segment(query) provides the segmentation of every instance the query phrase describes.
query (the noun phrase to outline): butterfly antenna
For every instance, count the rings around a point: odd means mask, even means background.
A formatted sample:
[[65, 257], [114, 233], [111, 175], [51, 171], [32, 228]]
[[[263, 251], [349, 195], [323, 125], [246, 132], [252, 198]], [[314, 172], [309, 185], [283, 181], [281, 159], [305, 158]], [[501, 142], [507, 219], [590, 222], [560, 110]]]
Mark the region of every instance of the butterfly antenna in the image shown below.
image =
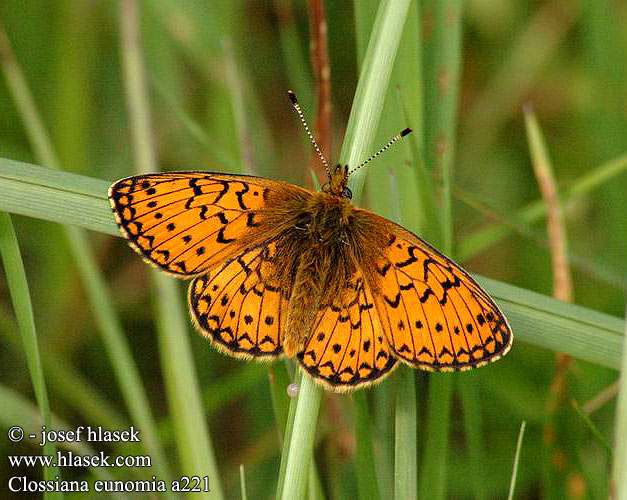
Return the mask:
[[396, 135], [386, 144], [378, 151], [369, 158], [356, 167], [349, 171], [349, 175], [370, 162], [376, 158], [382, 153], [391, 147], [395, 143], [399, 140], [407, 135], [412, 132], [412, 128], [405, 128], [400, 132]]
[[296, 95], [290, 90], [287, 90], [288, 96], [301, 121], [308, 136], [314, 148], [325, 167], [328, 176], [330, 177], [331, 173], [329, 165], [322, 153], [314, 137], [309, 128], [301, 108], [298, 102]]

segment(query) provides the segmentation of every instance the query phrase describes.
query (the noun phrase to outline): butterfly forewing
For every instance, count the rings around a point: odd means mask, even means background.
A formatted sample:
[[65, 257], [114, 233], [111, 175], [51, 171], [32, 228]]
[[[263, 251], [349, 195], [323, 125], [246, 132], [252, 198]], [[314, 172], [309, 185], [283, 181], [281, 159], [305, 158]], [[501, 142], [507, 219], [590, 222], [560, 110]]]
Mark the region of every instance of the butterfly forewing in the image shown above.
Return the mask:
[[260, 178], [198, 172], [173, 172], [130, 177], [119, 181], [112, 185], [109, 192], [109, 197], [116, 219], [124, 234], [135, 249], [149, 262], [168, 272], [181, 276], [191, 276], [200, 274], [238, 251], [238, 240], [252, 228], [260, 224], [260, 211], [265, 205], [272, 182]]
[[373, 297], [365, 282], [361, 273], [357, 272], [347, 283], [343, 294], [333, 298], [331, 302], [320, 306], [312, 333], [298, 357], [301, 365], [311, 376], [327, 387], [340, 392], [371, 384], [390, 373], [395, 367], [396, 361], [386, 342], [378, 320]]
[[393, 353], [408, 364], [427, 370], [462, 370], [480, 366], [503, 356], [510, 349], [512, 338], [511, 331], [504, 316], [484, 290], [461, 268], [418, 237], [393, 223], [372, 214], [389, 228], [389, 237], [376, 269], [379, 280], [379, 293], [375, 295], [375, 302], [383, 330]]

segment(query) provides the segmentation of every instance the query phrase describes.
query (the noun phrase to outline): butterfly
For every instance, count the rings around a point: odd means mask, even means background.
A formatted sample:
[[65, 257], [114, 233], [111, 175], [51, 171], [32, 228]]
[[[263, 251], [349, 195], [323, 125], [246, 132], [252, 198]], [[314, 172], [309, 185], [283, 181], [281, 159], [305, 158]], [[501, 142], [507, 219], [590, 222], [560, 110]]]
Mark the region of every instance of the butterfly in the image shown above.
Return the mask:
[[[376, 383], [394, 371], [400, 361], [417, 368], [432, 371], [457, 371], [482, 366], [503, 356], [511, 348], [513, 335], [505, 317], [487, 293], [459, 266], [412, 232], [378, 215], [350, 204], [349, 167], [338, 165], [331, 170], [323, 157], [329, 179], [319, 193], [285, 182], [251, 176], [195, 171], [184, 171], [132, 176], [117, 181], [109, 188], [109, 198], [115, 219], [128, 243], [149, 263], [176, 277], [192, 280], [187, 295], [194, 326], [220, 351], [244, 359], [272, 360], [284, 355], [298, 360], [300, 367], [316, 381], [332, 391], [345, 392]], [[295, 96], [289, 95], [318, 153], [317, 145], [309, 131]], [[370, 159], [411, 131], [407, 128]]]

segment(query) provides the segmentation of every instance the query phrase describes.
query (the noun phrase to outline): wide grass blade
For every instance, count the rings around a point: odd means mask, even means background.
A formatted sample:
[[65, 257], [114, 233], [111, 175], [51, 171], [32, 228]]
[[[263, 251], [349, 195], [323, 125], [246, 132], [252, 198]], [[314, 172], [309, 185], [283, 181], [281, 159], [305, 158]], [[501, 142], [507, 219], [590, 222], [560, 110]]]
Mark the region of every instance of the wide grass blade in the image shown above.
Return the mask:
[[[380, 5], [364, 60], [352, 107], [340, 156], [340, 163], [355, 168], [370, 152], [383, 106], [388, 85], [410, 2], [409, 0], [383, 0]], [[348, 179], [356, 203], [360, 201], [366, 171], [358, 170]]]
[[[49, 402], [38, 343], [34, 317], [26, 275], [17, 239], [10, 216], [6, 213], [0, 211], [0, 254], [5, 269], [6, 277], [22, 339], [28, 367], [35, 394], [44, 424], [47, 428], [52, 429]], [[59, 473], [59, 469], [55, 467], [45, 467], [43, 472], [45, 480], [53, 480]], [[42, 450], [45, 455], [54, 455], [56, 450], [55, 445], [48, 440]], [[45, 494], [45, 498], [62, 498], [63, 494], [54, 492]], [[35, 432], [34, 428], [26, 428], [25, 433]]]

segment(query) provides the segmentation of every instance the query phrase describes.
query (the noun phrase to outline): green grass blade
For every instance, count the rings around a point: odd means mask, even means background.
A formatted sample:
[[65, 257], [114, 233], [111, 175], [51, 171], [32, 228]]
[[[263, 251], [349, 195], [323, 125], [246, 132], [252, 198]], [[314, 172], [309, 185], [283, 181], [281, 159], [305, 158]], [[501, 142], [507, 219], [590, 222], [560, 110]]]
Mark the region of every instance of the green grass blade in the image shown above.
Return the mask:
[[[277, 489], [276, 498], [279, 499], [283, 498], [283, 489], [285, 485], [285, 477], [288, 461], [289, 451], [292, 439], [294, 421], [298, 404], [298, 397], [293, 397], [290, 401], [286, 423], [284, 429], [280, 429], [284, 432], [282, 442], [282, 452], [278, 477], [277, 482]], [[298, 369], [294, 376], [294, 384], [296, 384], [300, 392], [302, 373]]]
[[313, 448], [316, 424], [322, 397], [322, 390], [308, 375], [301, 378], [299, 393], [294, 416], [294, 422], [290, 440], [285, 443], [289, 444], [285, 471], [285, 475], [280, 498], [287, 500], [305, 497], [309, 472], [310, 462], [313, 456]]
[[419, 484], [420, 498], [431, 498], [436, 499], [445, 498], [447, 490], [446, 480], [448, 445], [450, 430], [450, 420], [453, 374], [434, 374], [429, 377], [429, 394], [427, 404], [427, 420], [426, 441], [423, 453], [425, 454], [423, 461]]
[[510, 483], [508, 496], [508, 500], [513, 500], [517, 478], [521, 451], [525, 430], [527, 422], [523, 421], [520, 428], [515, 455], [512, 471]]
[[[567, 212], [569, 203], [579, 200], [612, 180], [617, 176], [627, 171], [627, 153], [602, 164], [594, 168], [571, 183], [570, 187], [562, 191], [560, 195]], [[500, 241], [512, 233], [512, 228], [498, 223], [492, 223], [462, 238], [457, 246], [457, 254], [459, 259], [463, 261], [479, 254]], [[519, 210], [513, 218], [515, 222], [528, 225], [541, 219], [546, 216], [546, 206], [542, 199], [538, 199]]]
[[354, 394], [352, 398], [353, 420], [356, 439], [356, 461], [355, 465], [359, 498], [362, 499], [380, 499], [380, 494], [377, 481], [373, 447], [373, 439], [367, 397], [365, 391], [361, 391]]
[[483, 420], [481, 408], [481, 397], [478, 385], [478, 380], [472, 372], [457, 377], [457, 390], [461, 404], [463, 416], [464, 433], [466, 440], [468, 453], [466, 458], [466, 462], [471, 471], [473, 497], [478, 500], [489, 498], [485, 489], [484, 467], [487, 462], [486, 456]]
[[74, 174], [49, 170], [29, 164], [2, 158], [0, 162], [0, 210], [59, 223], [72, 225], [117, 236], [119, 236], [119, 231], [111, 214], [107, 199], [108, 182]]
[[605, 437], [599, 428], [592, 420], [589, 415], [585, 413], [577, 402], [578, 401], [572, 400], [572, 406], [577, 414], [584, 422], [597, 442], [603, 447], [609, 460], [612, 456], [612, 449], [610, 444]]
[[622, 331], [625, 323], [621, 319], [575, 305], [562, 302], [547, 296], [482, 277], [474, 276], [480, 285], [485, 288], [503, 309], [511, 325], [516, 339], [556, 352], [563, 352], [571, 356], [614, 369], [619, 369], [622, 349]]
[[[356, 166], [371, 146], [383, 105], [384, 98], [409, 4], [408, 0], [394, 2], [384, 1], [379, 8], [357, 89], [340, 158], [340, 163]], [[306, 485], [306, 475], [313, 445], [313, 434], [322, 391], [307, 377], [303, 377], [297, 407], [292, 438], [290, 445], [284, 485], [282, 493], [283, 498], [300, 498], [304, 493]], [[355, 201], [359, 201], [363, 185], [363, 174], [355, 174], [350, 179]]]
[[244, 465], [240, 464], [239, 468], [240, 476], [240, 481], [241, 499], [243, 500], [247, 500], [247, 492], [246, 487], [245, 472]]
[[[627, 498], [627, 384], [624, 382], [625, 378], [623, 377], [620, 385], [616, 408], [616, 414], [614, 436], [614, 456], [610, 490], [614, 499], [621, 499]], [[623, 352], [621, 362], [621, 374], [627, 374], [627, 322], [626, 320], [623, 343]], [[627, 311], [624, 318], [627, 320]]]
[[[380, 5], [364, 60], [362, 69], [348, 123], [345, 137], [340, 156], [340, 162], [354, 168], [371, 152], [373, 140], [375, 136], [396, 54], [402, 33], [410, 1], [406, 0], [391, 1], [383, 0]], [[365, 177], [365, 170], [359, 170], [348, 179], [356, 203], [360, 201]]]
[[[0, 212], [0, 254], [5, 269], [6, 277], [24, 347], [28, 367], [35, 394], [44, 424], [47, 428], [52, 429], [49, 401], [38, 344], [34, 317], [26, 275], [17, 239], [10, 216], [4, 212]], [[45, 480], [54, 480], [55, 476], [59, 475], [59, 469], [55, 467], [46, 467], [43, 472]], [[48, 441], [44, 447], [43, 451], [45, 455], [54, 455], [56, 450], [54, 444]], [[45, 494], [45, 498], [63, 498], [63, 493], [52, 493]], [[35, 428], [25, 429], [25, 433], [35, 432]], [[16, 421], [10, 425], [14, 425], [21, 421]]]
[[395, 458], [394, 481], [394, 498], [399, 500], [404, 499], [417, 499], [417, 480], [418, 476], [417, 453], [417, 416], [415, 372], [406, 366], [402, 366], [397, 369], [396, 378], [396, 401], [395, 424]]

